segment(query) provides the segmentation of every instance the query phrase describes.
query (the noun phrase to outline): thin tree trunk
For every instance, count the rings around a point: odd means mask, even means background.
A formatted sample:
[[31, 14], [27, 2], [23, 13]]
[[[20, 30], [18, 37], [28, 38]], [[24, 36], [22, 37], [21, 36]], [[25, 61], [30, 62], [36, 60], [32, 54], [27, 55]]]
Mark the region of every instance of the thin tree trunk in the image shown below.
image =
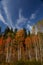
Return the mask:
[[8, 61], [9, 55], [8, 49], [9, 45], [7, 44], [6, 56], [6, 62], [10, 62]]
[[38, 51], [37, 44], [38, 44], [36, 40], [34, 44], [36, 45], [34, 45], [35, 49], [35, 58], [37, 62], [38, 60]]
[[19, 59], [19, 45], [18, 47], [18, 61]]
[[29, 49], [29, 56], [30, 62], [32, 58], [31, 59], [31, 54]]
[[9, 54], [9, 62], [11, 62], [12, 56], [11, 57], [12, 53], [12, 42], [9, 44], [11, 44]]
[[42, 54], [41, 43], [40, 45], [40, 57], [42, 63]]
[[35, 49], [36, 59], [36, 61], [38, 61], [38, 57], [37, 50], [37, 46]]
[[12, 49], [13, 48], [9, 47], [9, 42], [7, 46], [6, 58], [6, 62], [10, 62], [11, 60], [11, 53]]
[[39, 42], [40, 50], [40, 59], [42, 63], [42, 47], [41, 43], [42, 45], [41, 38], [39, 38]]
[[21, 46], [20, 48], [20, 60], [21, 58]]
[[21, 46], [18, 45], [18, 62], [21, 58]]

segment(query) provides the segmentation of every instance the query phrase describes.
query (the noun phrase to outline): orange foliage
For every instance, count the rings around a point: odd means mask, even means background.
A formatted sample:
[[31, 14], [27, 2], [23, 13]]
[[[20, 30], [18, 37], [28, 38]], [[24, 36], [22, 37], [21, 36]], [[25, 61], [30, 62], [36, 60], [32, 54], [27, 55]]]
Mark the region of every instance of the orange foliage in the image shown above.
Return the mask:
[[32, 38], [28, 37], [25, 39], [25, 43], [29, 49], [31, 46], [31, 42], [32, 44], [31, 39]]
[[0, 45], [4, 44], [3, 43], [3, 37], [1, 37], [0, 40]]
[[24, 41], [24, 35], [25, 37], [24, 30], [19, 30], [16, 34], [16, 35], [15, 39], [20, 42]]
[[9, 37], [6, 39], [6, 43], [10, 43], [11, 41], [11, 37]]
[[39, 38], [37, 37], [39, 36], [35, 35], [31, 37], [32, 43], [33, 43], [37, 42]]

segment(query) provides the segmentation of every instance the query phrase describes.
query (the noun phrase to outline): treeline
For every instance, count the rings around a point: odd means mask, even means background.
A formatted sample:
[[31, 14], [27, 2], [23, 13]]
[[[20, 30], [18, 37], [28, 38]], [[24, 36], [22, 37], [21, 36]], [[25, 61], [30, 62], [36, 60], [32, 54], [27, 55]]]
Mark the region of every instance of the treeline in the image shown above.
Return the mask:
[[5, 62], [3, 61], [8, 62], [13, 62], [21, 60], [27, 61], [28, 60], [33, 61], [31, 60], [41, 61], [42, 63], [43, 59], [43, 33], [38, 32], [37, 35], [33, 34], [32, 33], [31, 35], [29, 30], [27, 35], [27, 33], [25, 28], [24, 28], [20, 30], [15, 29], [14, 32], [12, 28], [11, 30], [7, 27], [4, 32], [3, 34], [1, 31], [1, 27], [0, 30], [0, 62]]

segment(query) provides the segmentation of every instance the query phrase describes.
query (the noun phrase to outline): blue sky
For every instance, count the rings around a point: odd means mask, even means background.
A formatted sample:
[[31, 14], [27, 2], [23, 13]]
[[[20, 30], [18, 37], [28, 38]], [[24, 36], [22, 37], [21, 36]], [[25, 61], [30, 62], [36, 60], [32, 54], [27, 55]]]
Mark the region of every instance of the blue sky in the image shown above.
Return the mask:
[[24, 27], [25, 28], [28, 30], [31, 30], [32, 26], [38, 21], [42, 19], [43, 19], [43, 1], [39, 0], [4, 0], [0, 1], [0, 26], [2, 27], [2, 31], [4, 31], [7, 25], [10, 29], [12, 26], [13, 29], [17, 28], [20, 29]]

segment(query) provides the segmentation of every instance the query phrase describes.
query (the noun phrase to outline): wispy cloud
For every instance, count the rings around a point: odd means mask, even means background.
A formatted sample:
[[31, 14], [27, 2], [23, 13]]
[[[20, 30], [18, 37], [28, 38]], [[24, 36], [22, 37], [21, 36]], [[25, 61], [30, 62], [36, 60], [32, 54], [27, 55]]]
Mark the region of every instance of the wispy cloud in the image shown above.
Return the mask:
[[31, 32], [32, 29], [32, 26], [28, 24], [27, 25], [27, 30], [28, 28]]
[[31, 20], [36, 18], [36, 13], [32, 13], [30, 17], [30, 19], [26, 18], [22, 15], [22, 9], [20, 9], [19, 12], [19, 20], [18, 18], [15, 26], [15, 27], [19, 29], [22, 29], [25, 25], [25, 27], [28, 31], [29, 29], [31, 33], [32, 27], [30, 24], [32, 23]]
[[31, 20], [36, 18], [36, 14], [34, 13], [32, 13], [30, 17], [30, 21]]
[[[31, 14], [29, 19], [28, 18], [26, 18], [22, 15], [22, 9], [19, 10], [19, 18], [16, 20], [16, 24], [14, 24], [14, 26], [13, 25], [12, 19], [10, 13], [8, 12], [8, 7], [6, 6], [9, 5], [7, 4], [8, 2], [6, 2], [7, 0], [6, 1], [2, 1], [3, 8], [7, 17], [6, 17], [8, 21], [6, 24], [5, 20], [4, 20], [2, 15], [0, 15], [0, 19], [4, 22], [4, 24], [8, 25], [9, 27], [12, 27], [14, 30], [15, 28], [21, 29], [24, 26], [26, 25], [26, 28], [30, 30], [32, 29], [32, 26], [30, 25], [32, 19], [35, 19], [37, 14], [36, 12], [33, 13]], [[1, 19], [2, 16], [2, 19]], [[7, 5], [6, 4], [7, 4]]]
[[8, 21], [7, 24], [11, 27], [13, 28], [11, 17], [8, 11], [8, 9], [6, 3], [9, 3], [5, 1], [2, 1], [3, 9], [4, 10], [7, 17], [6, 17]]
[[28, 20], [28, 18], [25, 18], [22, 14], [22, 9], [20, 9], [19, 12], [19, 19], [17, 19], [17, 22], [15, 26], [18, 28], [20, 28], [19, 24], [20, 26], [21, 24], [21, 28], [23, 23], [24, 25]]
[[5, 24], [7, 24], [4, 19], [2, 15], [1, 14], [0, 12], [0, 20]]
[[0, 20], [10, 28], [9, 25], [5, 20], [1, 14], [0, 12]]
[[[32, 20], [36, 19], [37, 16], [37, 13], [38, 13], [39, 9], [37, 10], [36, 11], [30, 15], [29, 19], [28, 19], [28, 22], [26, 28], [27, 28], [27, 30], [30, 30], [30, 32], [32, 32], [32, 27], [33, 27], [34, 23], [32, 23]], [[32, 25], [31, 25], [32, 24]]]
[[40, 8], [38, 8], [35, 12], [31, 14], [30, 19], [31, 20], [36, 18], [37, 16], [38, 11], [39, 13]]
[[[23, 29], [24, 26], [27, 30], [28, 31], [29, 29], [31, 33], [32, 27], [30, 24], [31, 21], [27, 18], [25, 18], [22, 14], [22, 9], [20, 9], [19, 12], [19, 19], [17, 19], [17, 22], [15, 26], [17, 29]], [[28, 33], [28, 32], [27, 31], [27, 33]]]

